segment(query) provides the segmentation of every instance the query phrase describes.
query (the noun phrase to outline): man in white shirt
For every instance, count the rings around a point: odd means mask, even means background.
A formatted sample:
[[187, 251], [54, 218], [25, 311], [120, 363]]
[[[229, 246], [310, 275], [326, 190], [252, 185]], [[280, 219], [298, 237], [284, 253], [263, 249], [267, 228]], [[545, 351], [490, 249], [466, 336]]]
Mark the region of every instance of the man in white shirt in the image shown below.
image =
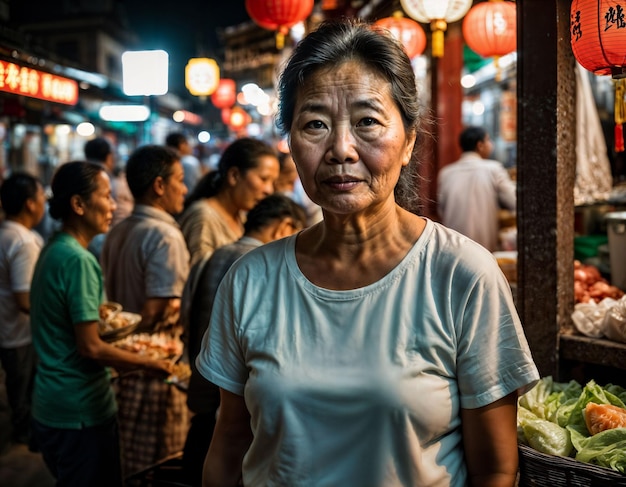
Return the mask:
[[461, 133], [459, 140], [463, 153], [459, 160], [442, 168], [438, 176], [438, 208], [441, 221], [444, 225], [457, 231], [477, 242], [492, 252], [498, 249], [498, 213], [501, 208], [516, 211], [516, 185], [500, 162], [488, 159], [493, 150], [493, 144], [487, 132], [479, 127], [468, 127]]
[[30, 309], [30, 288], [34, 267], [43, 244], [43, 238], [31, 229], [43, 219], [45, 206], [45, 194], [41, 183], [33, 176], [23, 173], [14, 173], [0, 186], [0, 198], [6, 218], [0, 225], [0, 362], [5, 372], [8, 401], [12, 411], [12, 438], [15, 443], [28, 444], [30, 433], [30, 414], [31, 394], [36, 363], [31, 334], [29, 313]]

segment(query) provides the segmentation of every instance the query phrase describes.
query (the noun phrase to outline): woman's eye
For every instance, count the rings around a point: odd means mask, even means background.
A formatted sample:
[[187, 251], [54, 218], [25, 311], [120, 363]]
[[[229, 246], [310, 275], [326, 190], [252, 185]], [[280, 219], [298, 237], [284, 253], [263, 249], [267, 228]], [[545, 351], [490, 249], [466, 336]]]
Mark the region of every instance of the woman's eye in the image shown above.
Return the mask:
[[318, 129], [320, 129], [324, 127], [324, 123], [318, 120], [312, 120], [314, 121], [307, 122], [305, 126], [305, 128]]
[[360, 120], [357, 125], [360, 126], [370, 126], [374, 125], [378, 123], [376, 119], [368, 117], [367, 117]]

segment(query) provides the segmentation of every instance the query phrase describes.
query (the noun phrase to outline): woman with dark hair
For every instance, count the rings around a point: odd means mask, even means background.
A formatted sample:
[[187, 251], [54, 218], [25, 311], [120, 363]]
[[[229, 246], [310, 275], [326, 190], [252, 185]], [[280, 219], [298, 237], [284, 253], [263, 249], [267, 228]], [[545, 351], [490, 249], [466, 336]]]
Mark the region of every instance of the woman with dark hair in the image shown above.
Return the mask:
[[220, 411], [204, 469], [204, 486], [235, 486], [242, 475], [245, 486], [365, 486], [514, 487], [517, 469], [516, 396], [539, 379], [515, 308], [508, 283], [490, 252], [459, 234], [412, 212], [421, 114], [413, 71], [409, 58], [391, 34], [355, 20], [324, 23], [300, 42], [284, 68], [279, 85], [279, 121], [285, 133], [305, 191], [323, 209], [323, 220], [293, 236], [264, 245], [237, 260], [220, 283], [196, 365], [201, 375], [221, 388]]
[[124, 351], [101, 340], [99, 333], [99, 308], [103, 300], [103, 282], [100, 266], [87, 247], [93, 237], [108, 230], [115, 206], [111, 193], [109, 177], [101, 165], [77, 160], [60, 166], [53, 178], [51, 186], [53, 195], [49, 203], [49, 214], [63, 223], [61, 229], [42, 250], [34, 272], [30, 295], [33, 342], [39, 359], [33, 394], [33, 431], [36, 442], [48, 467], [57, 480], [57, 485], [86, 486], [122, 486], [118, 429], [116, 416], [117, 408], [106, 365], [121, 369], [142, 368], [166, 376], [171, 370], [170, 362], [150, 359], [146, 356]]
[[260, 140], [251, 138], [241, 138], [230, 144], [221, 156], [217, 170], [206, 174], [198, 183], [186, 201], [187, 208], [180, 219], [180, 225], [191, 255], [190, 264], [192, 265], [206, 255], [219, 247], [235, 241], [243, 235], [244, 229], [245, 212], [251, 210], [260, 200], [274, 192], [273, 183], [279, 177], [280, 168], [276, 152], [266, 143]]

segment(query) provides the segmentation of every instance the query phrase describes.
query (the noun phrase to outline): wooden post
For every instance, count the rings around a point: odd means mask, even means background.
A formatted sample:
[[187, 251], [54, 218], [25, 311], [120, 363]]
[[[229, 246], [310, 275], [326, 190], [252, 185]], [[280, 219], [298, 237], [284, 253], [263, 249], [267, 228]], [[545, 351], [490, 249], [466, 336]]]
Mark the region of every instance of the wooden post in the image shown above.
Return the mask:
[[573, 307], [573, 233], [574, 211], [573, 191], [576, 165], [575, 145], [576, 101], [575, 60], [571, 51], [569, 34], [570, 0], [517, 0], [518, 65], [518, 157], [517, 161], [518, 203], [517, 221], [518, 231], [518, 300], [520, 314], [533, 355], [542, 375], [559, 376], [558, 348], [560, 327], [569, 322]]

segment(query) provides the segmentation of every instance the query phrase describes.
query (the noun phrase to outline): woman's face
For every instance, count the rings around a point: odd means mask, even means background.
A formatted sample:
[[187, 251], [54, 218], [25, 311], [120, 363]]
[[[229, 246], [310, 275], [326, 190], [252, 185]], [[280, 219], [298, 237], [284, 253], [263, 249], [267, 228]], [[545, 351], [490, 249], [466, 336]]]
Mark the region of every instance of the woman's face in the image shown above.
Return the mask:
[[280, 168], [277, 157], [270, 155], [266, 155], [259, 158], [257, 166], [249, 169], [244, 173], [240, 172], [236, 174], [236, 179], [233, 189], [234, 198], [241, 210], [248, 211], [254, 207], [257, 203], [274, 192], [274, 183], [279, 176]]
[[393, 190], [398, 180], [401, 168], [409, 163], [415, 139], [415, 134], [406, 132], [400, 112], [391, 95], [389, 83], [379, 74], [357, 61], [348, 61], [335, 68], [319, 70], [298, 91], [290, 134], [290, 147], [304, 188], [312, 200], [331, 213], [349, 214], [393, 200]]
[[86, 226], [91, 230], [94, 235], [101, 233], [106, 233], [109, 229], [116, 206], [112, 196], [109, 176], [104, 171], [100, 171], [96, 178], [96, 189], [91, 194], [88, 200], [84, 202], [83, 220]]

